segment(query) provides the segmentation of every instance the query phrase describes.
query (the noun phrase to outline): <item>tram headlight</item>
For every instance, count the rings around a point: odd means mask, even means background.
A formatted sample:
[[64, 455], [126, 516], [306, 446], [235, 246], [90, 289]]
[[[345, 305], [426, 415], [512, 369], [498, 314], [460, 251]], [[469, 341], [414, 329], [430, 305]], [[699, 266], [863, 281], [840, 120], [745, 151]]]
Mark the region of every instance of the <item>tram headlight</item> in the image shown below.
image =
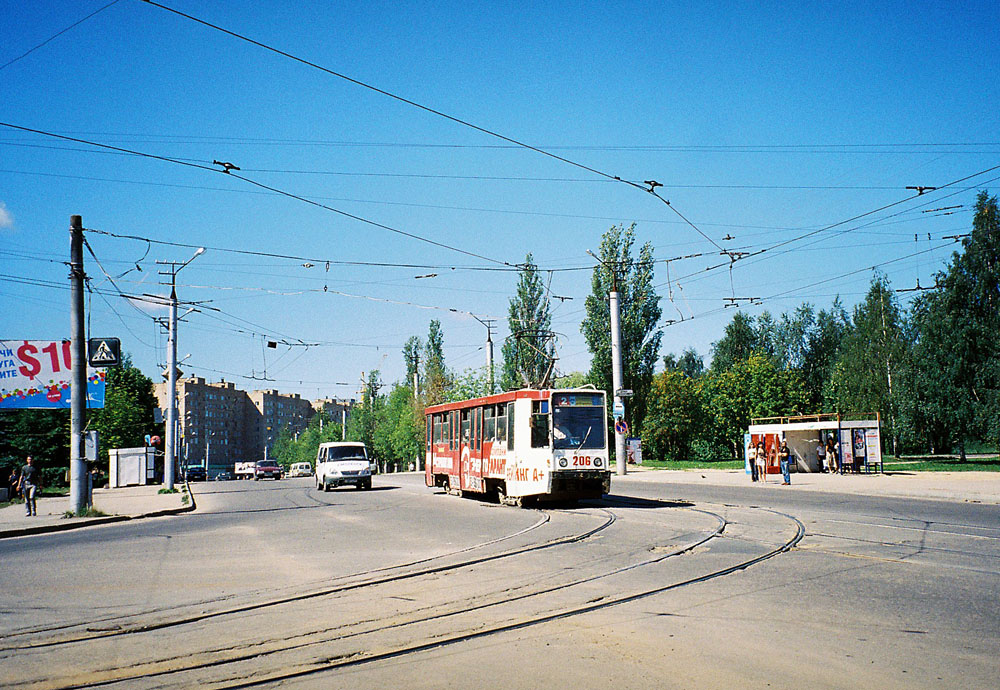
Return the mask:
[[559, 466], [563, 468], [567, 467], [569, 461], [565, 458], [560, 458], [558, 462]]
[[595, 467], [601, 467], [604, 461], [600, 458], [595, 458], [593, 462]]

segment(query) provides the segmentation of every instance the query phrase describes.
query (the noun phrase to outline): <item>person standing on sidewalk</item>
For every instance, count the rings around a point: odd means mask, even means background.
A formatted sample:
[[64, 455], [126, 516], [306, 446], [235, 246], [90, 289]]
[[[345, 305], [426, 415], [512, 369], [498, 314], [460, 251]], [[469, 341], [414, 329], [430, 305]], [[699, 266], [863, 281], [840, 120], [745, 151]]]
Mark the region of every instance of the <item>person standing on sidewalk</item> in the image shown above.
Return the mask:
[[19, 483], [19, 487], [25, 499], [26, 513], [26, 517], [37, 515], [36, 508], [36, 496], [38, 485], [39, 471], [34, 465], [33, 457], [27, 456], [26, 462], [21, 471], [21, 475]]
[[790, 485], [790, 470], [789, 466], [790, 458], [790, 452], [785, 440], [782, 440], [778, 454], [779, 463], [783, 478], [782, 485]]

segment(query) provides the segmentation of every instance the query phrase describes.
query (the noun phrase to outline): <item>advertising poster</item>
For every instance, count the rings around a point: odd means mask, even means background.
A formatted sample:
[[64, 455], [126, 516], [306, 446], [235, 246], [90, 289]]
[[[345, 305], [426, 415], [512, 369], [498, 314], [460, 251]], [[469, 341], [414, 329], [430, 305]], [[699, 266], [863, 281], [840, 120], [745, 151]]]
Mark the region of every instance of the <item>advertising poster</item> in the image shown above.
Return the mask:
[[750, 453], [753, 448], [753, 442], [750, 433], [744, 433], [744, 445], [745, 453], [744, 451], [745, 471], [747, 475], [752, 474], [750, 455]]
[[626, 441], [627, 455], [628, 463], [640, 465], [642, 464], [642, 457], [641, 438], [628, 438]]
[[[49, 409], [70, 407], [71, 345], [69, 340], [56, 341], [36, 340], [0, 340], [0, 409]], [[103, 408], [105, 397], [105, 370], [88, 368], [86, 404], [87, 408]]]
[[841, 467], [853, 467], [854, 459], [852, 448], [853, 444], [850, 430], [840, 430], [840, 443], [839, 443]]
[[865, 429], [853, 429], [853, 448], [854, 460], [856, 464], [863, 462], [866, 457]]
[[880, 437], [879, 429], [866, 429], [865, 434], [868, 461], [869, 465], [880, 467], [882, 462], [881, 456]]

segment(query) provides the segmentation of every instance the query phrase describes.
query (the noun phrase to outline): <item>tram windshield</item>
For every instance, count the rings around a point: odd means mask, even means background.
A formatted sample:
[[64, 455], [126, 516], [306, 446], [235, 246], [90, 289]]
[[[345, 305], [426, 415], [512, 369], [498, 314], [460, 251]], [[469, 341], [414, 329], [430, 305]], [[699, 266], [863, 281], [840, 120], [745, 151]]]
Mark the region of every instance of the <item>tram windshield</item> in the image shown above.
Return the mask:
[[565, 406], [554, 406], [553, 411], [553, 437], [555, 449], [602, 449], [605, 445], [605, 420], [603, 407]]

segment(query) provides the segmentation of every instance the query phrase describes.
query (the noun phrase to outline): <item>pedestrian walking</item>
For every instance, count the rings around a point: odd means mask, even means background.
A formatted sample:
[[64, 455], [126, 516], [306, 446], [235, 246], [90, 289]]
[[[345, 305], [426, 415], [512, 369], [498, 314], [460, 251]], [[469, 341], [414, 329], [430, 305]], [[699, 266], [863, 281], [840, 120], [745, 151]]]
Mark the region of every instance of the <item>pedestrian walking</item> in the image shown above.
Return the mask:
[[19, 495], [18, 489], [19, 485], [19, 476], [17, 467], [15, 465], [11, 470], [8, 480], [8, 485], [10, 488], [10, 498], [13, 498]]
[[750, 465], [752, 481], [757, 483], [758, 479], [757, 466], [757, 450], [752, 440], [748, 446], [747, 454], [748, 461]]
[[785, 440], [782, 440], [778, 454], [779, 463], [783, 478], [782, 485], [786, 486], [790, 485], [790, 470], [789, 466], [790, 458], [790, 452]]
[[826, 447], [827, 462], [831, 473], [835, 473], [839, 472], [839, 444], [837, 444], [832, 436], [827, 438]]
[[826, 447], [824, 446], [822, 436], [818, 440], [818, 444], [816, 448], [816, 452], [818, 463], [818, 467], [819, 471], [824, 473], [828, 471], [826, 464]]
[[36, 508], [36, 496], [38, 485], [38, 469], [34, 465], [33, 457], [29, 456], [26, 459], [26, 464], [22, 467], [19, 483], [19, 488], [24, 497], [26, 509], [26, 517], [37, 515]]
[[757, 443], [756, 456], [756, 467], [758, 476], [761, 481], [766, 482], [767, 480], [766, 476], [767, 454], [764, 442], [762, 441]]

